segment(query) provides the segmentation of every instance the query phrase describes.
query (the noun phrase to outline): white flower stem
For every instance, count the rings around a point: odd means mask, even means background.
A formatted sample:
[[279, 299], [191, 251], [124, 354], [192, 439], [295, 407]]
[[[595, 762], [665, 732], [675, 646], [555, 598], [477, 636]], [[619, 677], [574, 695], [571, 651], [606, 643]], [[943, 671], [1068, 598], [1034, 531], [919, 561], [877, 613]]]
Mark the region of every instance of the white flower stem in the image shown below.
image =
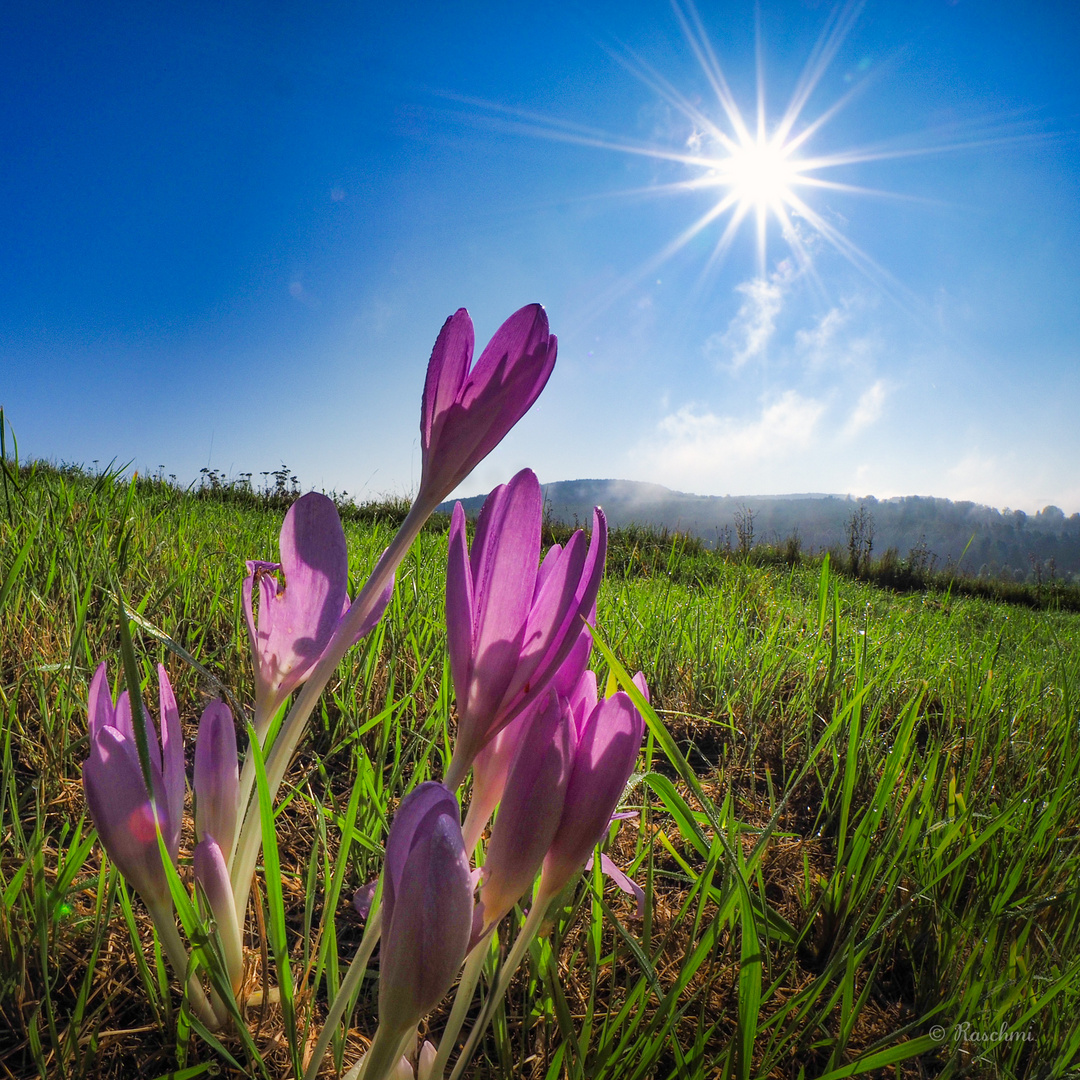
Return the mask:
[[[249, 751], [246, 756], [239, 776], [237, 804], [238, 810], [244, 810], [249, 806], [255, 783], [254, 757]], [[266, 736], [272, 725], [273, 715], [268, 717], [261, 714], [257, 706], [252, 722], [259, 741], [260, 748], [265, 751]], [[230, 851], [230, 867], [234, 861], [231, 852], [236, 850], [243, 822], [239, 813]]]
[[477, 945], [467, 959], [455, 996], [451, 1013], [440, 1039], [437, 1055], [430, 1075], [437, 1080], [443, 1077], [447, 1063], [473, 999], [488, 951], [490, 941], [486, 935], [484, 940]]
[[405, 1055], [411, 1043], [415, 1044], [417, 1027], [412, 1025], [403, 1032], [392, 1031], [380, 1025], [370, 1048], [363, 1058], [345, 1074], [344, 1080], [384, 1080], [391, 1075], [403, 1055]]
[[484, 800], [477, 790], [474, 776], [474, 781], [472, 797], [462, 829], [465, 850], [472, 857], [482, 834], [495, 808], [495, 803], [487, 804], [490, 800]]
[[314, 1080], [332, 1040], [346, 1007], [361, 983], [369, 960], [381, 933], [381, 906], [371, 913], [361, 943], [340, 987], [330, 1006], [321, 1031], [304, 1074], [303, 1080]]
[[[177, 975], [178, 979], [183, 980], [189, 968], [190, 958], [188, 951], [176, 927], [171, 902], [166, 905], [148, 905], [155, 926], [170, 963]], [[224, 1022], [213, 1010], [197, 977], [192, 973], [187, 980], [188, 997], [192, 1007], [201, 1022], [211, 1030], [217, 1029]]]
[[541, 927], [550, 897], [538, 897], [501, 970], [497, 983], [488, 998], [449, 1079], [458, 1080], [475, 1051], [478, 1042], [491, 1020], [496, 1008], [505, 995], [514, 974], [531, 942]]

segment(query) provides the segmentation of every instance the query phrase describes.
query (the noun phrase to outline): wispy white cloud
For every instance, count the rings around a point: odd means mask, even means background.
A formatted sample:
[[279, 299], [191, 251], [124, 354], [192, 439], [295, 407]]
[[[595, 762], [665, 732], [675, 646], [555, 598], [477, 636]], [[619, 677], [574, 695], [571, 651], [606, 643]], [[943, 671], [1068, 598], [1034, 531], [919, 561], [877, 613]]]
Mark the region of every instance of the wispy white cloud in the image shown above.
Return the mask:
[[1080, 503], [1080, 485], [1074, 479], [1063, 482], [1058, 463], [1052, 456], [1033, 459], [1012, 449], [987, 452], [978, 446], [972, 446], [943, 473], [946, 481], [942, 491], [954, 499], [965, 499], [999, 507], [1008, 506], [1033, 511], [1051, 503], [1064, 507], [1067, 513]]
[[860, 294], [846, 297], [816, 318], [812, 325], [795, 331], [792, 340], [795, 355], [813, 372], [835, 372], [842, 368], [855, 368], [867, 371], [876, 367], [884, 350], [884, 345], [879, 327], [865, 317], [866, 309], [875, 307], [874, 301]]
[[880, 418], [888, 391], [884, 379], [879, 379], [861, 394], [845, 425], [842, 433], [845, 438], [852, 438], [861, 431], [873, 424]]
[[743, 298], [740, 308], [725, 330], [711, 335], [705, 342], [704, 350], [707, 357], [715, 363], [737, 370], [749, 362], [763, 356], [775, 332], [777, 319], [781, 312], [785, 293], [797, 274], [791, 260], [784, 260], [768, 278], [757, 278], [739, 284], [735, 289]]
[[795, 335], [795, 342], [799, 350], [807, 354], [813, 359], [819, 358], [833, 344], [842, 328], [849, 323], [851, 316], [850, 305], [832, 306], [824, 315], [819, 318], [813, 327], [798, 330]]
[[778, 397], [764, 402], [756, 415], [746, 418], [719, 415], [709, 410], [687, 405], [662, 418], [652, 439], [635, 452], [636, 464], [654, 475], [662, 483], [687, 485], [688, 490], [715, 491], [768, 482], [766, 476], [783, 476], [788, 464], [800, 458], [817, 439], [819, 422], [826, 408], [825, 403], [790, 390]]

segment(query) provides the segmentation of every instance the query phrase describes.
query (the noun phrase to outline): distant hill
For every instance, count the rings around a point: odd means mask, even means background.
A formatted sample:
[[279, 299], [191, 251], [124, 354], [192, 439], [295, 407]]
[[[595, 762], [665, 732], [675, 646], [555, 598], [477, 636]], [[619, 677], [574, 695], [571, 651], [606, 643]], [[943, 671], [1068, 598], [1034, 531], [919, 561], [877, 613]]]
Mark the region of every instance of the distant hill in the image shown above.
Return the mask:
[[[781, 544], [796, 533], [804, 551], [847, 550], [851, 518], [863, 507], [873, 530], [872, 553], [875, 558], [893, 547], [902, 559], [911, 553], [940, 567], [958, 564], [964, 574], [1003, 577], [1012, 580], [1032, 580], [1039, 575], [1080, 581], [1080, 514], [1067, 515], [1052, 505], [1033, 515], [933, 497], [909, 496], [881, 500], [829, 494], [800, 494], [773, 496], [702, 496], [674, 491], [659, 485], [623, 480], [574, 480], [543, 485], [547, 514], [560, 523], [589, 525], [594, 504], [602, 506], [612, 526], [643, 525], [697, 536], [711, 546], [735, 547], [739, 545], [738, 525], [746, 532], [748, 516], [752, 519], [753, 544]], [[478, 514], [484, 496], [461, 500], [469, 517]]]

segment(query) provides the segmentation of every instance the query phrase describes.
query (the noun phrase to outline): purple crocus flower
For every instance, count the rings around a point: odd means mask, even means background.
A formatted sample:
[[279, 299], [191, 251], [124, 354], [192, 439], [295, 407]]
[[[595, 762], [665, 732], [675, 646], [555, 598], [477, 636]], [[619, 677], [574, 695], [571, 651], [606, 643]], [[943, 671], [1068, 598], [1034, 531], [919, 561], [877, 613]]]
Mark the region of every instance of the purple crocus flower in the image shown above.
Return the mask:
[[[348, 596], [348, 564], [346, 542], [336, 506], [327, 496], [313, 492], [298, 498], [286, 514], [279, 539], [281, 562], [247, 561], [248, 574], [243, 583], [243, 602], [254, 661], [256, 692], [256, 729], [261, 736], [284, 699], [311, 673], [351, 605]], [[392, 579], [358, 630], [353, 641], [358, 641], [378, 623], [393, 590]], [[259, 583], [258, 625], [253, 612], [252, 596], [255, 582]], [[284, 571], [285, 585], [281, 586], [275, 572]]]
[[[473, 938], [487, 932], [529, 888], [543, 864], [539, 903], [545, 904], [582, 868], [605, 831], [635, 763], [645, 724], [628, 695], [620, 693], [598, 703], [595, 673], [584, 670], [568, 699], [552, 690], [544, 710], [530, 712], [505, 784], [505, 789], [489, 842]], [[602, 859], [602, 868], [613, 875], [621, 887], [628, 881], [614, 865]], [[647, 688], [640, 672], [634, 681], [647, 697]]]
[[545, 690], [579, 641], [584, 619], [592, 612], [603, 571], [607, 537], [606, 520], [599, 508], [595, 509], [592, 538], [588, 545], [580, 529], [564, 547], [554, 546], [537, 569], [542, 511], [540, 485], [532, 471], [526, 469], [488, 495], [479, 517], [471, 552], [467, 549], [464, 512], [460, 504], [455, 507], [450, 532], [446, 603], [448, 650], [458, 709], [458, 736], [446, 783], [453, 790], [459, 785], [478, 752]]
[[[561, 819], [543, 864], [538, 902], [548, 902], [579, 872], [606, 830], [638, 757], [644, 731], [644, 720], [628, 695], [621, 691], [598, 703], [586, 714], [578, 732], [577, 747], [565, 795]], [[645, 682], [640, 674], [635, 680], [642, 689]], [[581, 700], [588, 703], [588, 691]]]
[[158, 666], [161, 737], [139, 701], [138, 708], [147, 738], [151, 787], [148, 791], [138, 756], [132, 706], [126, 689], [113, 704], [104, 661], [98, 668], [91, 683], [88, 709], [90, 753], [83, 767], [83, 784], [87, 803], [101, 842], [117, 867], [152, 909], [172, 905], [157, 839], [158, 826], [171, 859], [177, 862], [185, 786], [183, 746], [177, 704], [164, 667]]
[[236, 828], [239, 794], [238, 761], [233, 717], [227, 705], [221, 701], [212, 701], [205, 709], [200, 720], [196, 742], [193, 783], [195, 799], [195, 829], [200, 841], [211, 836], [218, 846], [227, 866], [231, 854]]
[[501, 440], [531, 406], [545, 386], [556, 361], [557, 338], [549, 332], [547, 316], [541, 304], [531, 304], [517, 311], [502, 324], [470, 370], [474, 344], [473, 322], [464, 307], [445, 321], [435, 344], [428, 366], [421, 411], [422, 472], [418, 502], [434, 505], [443, 500]]
[[543, 708], [533, 714], [521, 738], [508, 775], [504, 794], [487, 849], [479, 905], [474, 926], [476, 938], [481, 936], [500, 920], [532, 885], [559, 828], [577, 739], [574, 721], [568, 702], [551, 689]]
[[396, 1045], [391, 1034], [403, 1034], [439, 1003], [458, 973], [468, 948], [473, 916], [473, 900], [469, 864], [462, 840], [457, 801], [449, 790], [437, 782], [425, 782], [415, 789], [402, 803], [394, 819], [387, 842], [383, 879], [383, 921], [379, 989], [380, 1034], [385, 1028], [384, 1045]]
[[[474, 760], [470, 803], [463, 830], [467, 850], [472, 852], [491, 815], [502, 798], [506, 785], [508, 772], [523, 737], [537, 713], [548, 706], [548, 698], [539, 694], [529, 706], [491, 739]], [[560, 698], [570, 698], [585, 672], [592, 646], [592, 633], [584, 626], [577, 641], [549, 684]], [[590, 627], [596, 626], [596, 603], [586, 620]], [[595, 676], [590, 672], [594, 689], [595, 705]], [[561, 550], [557, 544], [552, 550]]]

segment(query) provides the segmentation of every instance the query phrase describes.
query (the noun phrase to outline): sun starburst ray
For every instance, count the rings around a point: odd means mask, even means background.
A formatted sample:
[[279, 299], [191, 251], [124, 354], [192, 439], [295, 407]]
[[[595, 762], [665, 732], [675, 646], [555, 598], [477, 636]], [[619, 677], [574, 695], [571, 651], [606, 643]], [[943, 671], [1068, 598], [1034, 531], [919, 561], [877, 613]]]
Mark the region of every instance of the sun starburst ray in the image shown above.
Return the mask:
[[692, 27], [676, 0], [672, 0], [672, 7], [686, 39], [708, 81], [716, 94], [717, 98], [735, 133], [736, 140], [740, 143], [748, 142], [751, 137], [732, 93], [695, 7], [691, 4], [689, 9], [693, 24]]
[[872, 188], [816, 177], [801, 175], [796, 183], [800, 186], [804, 186], [837, 191], [852, 194], [896, 201], [918, 203], [926, 205], [943, 205], [942, 201], [908, 193], [891, 191], [886, 189]]
[[[837, 52], [856, 21], [865, 1], [859, 0], [836, 10], [826, 25], [813, 48], [793, 93], [792, 98], [777, 128], [776, 136], [781, 143], [787, 144], [791, 130], [823, 76], [834, 60]], [[831, 114], [843, 106], [839, 102], [818, 120], [818, 127]]]
[[734, 196], [729, 196], [716, 204], [634, 271], [621, 277], [605, 290], [589, 305], [592, 310], [584, 314], [585, 323], [594, 314], [605, 309], [669, 260], [713, 222], [736, 203]]
[[622, 46], [622, 52], [608, 50], [612, 58], [681, 113], [696, 126], [730, 150], [739, 145], [708, 114], [699, 109], [682, 94], [650, 65], [627, 46]]
[[789, 204], [803, 218], [829, 243], [855, 267], [899, 304], [914, 313], [922, 306], [918, 298], [888, 271], [847, 237], [818, 214], [792, 192], [789, 196]]
[[[871, 84], [873, 76], [868, 76], [853, 86], [815, 119], [806, 125], [798, 134], [788, 138], [782, 123], [777, 133], [782, 135], [785, 147], [793, 154], [797, 151], [856, 98], [864, 92]], [[793, 124], [802, 110], [791, 119]]]
[[712, 192], [713, 204], [635, 271], [621, 276], [589, 305], [595, 312], [605, 308], [681, 251], [708, 226], [728, 215], [692, 291], [696, 291], [723, 261], [741, 227], [750, 219], [757, 275], [767, 276], [769, 235], [776, 226], [804, 276], [825, 292], [814, 266], [816, 251], [806, 238], [815, 234], [859, 271], [909, 308], [915, 297], [802, 197], [798, 191], [932, 203], [936, 200], [882, 190], [827, 173], [860, 165], [1013, 144], [1046, 136], [1029, 117], [988, 118], [926, 132], [917, 143], [909, 136], [833, 151], [805, 153], [806, 146], [879, 76], [881, 65], [808, 120], [804, 114], [857, 20], [866, 0], [848, 0], [832, 12], [814, 44], [780, 118], [770, 127], [760, 9], [755, 14], [755, 93], [752, 114], [740, 108], [693, 0], [670, 0], [675, 19], [719, 106], [711, 110], [680, 90], [624, 43], [602, 47], [619, 63], [689, 125], [691, 134], [676, 136], [683, 144], [639, 139], [497, 103], [448, 94], [443, 96], [483, 111], [486, 124], [518, 134], [652, 160], [689, 173], [677, 180], [655, 178], [646, 186], [604, 193], [603, 198], [634, 198]]

